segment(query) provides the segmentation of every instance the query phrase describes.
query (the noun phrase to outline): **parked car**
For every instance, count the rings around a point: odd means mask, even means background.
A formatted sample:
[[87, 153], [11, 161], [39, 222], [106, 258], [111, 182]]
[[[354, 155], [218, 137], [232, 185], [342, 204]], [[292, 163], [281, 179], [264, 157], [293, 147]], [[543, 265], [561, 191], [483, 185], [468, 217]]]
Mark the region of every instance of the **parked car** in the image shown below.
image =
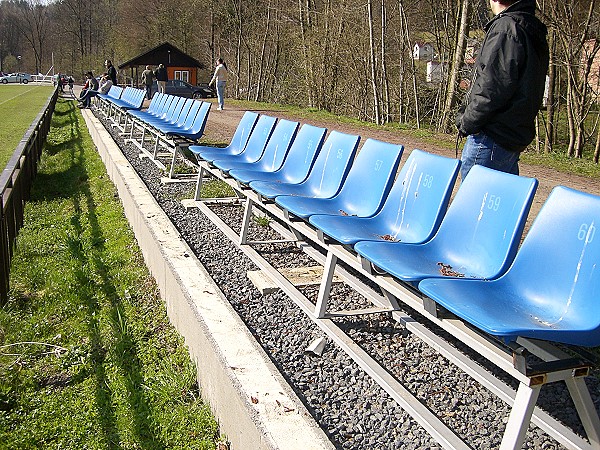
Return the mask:
[[[166, 93], [168, 94], [197, 99], [198, 98], [203, 98], [216, 97], [216, 92], [205, 83], [197, 86], [191, 84], [180, 80], [168, 80], [166, 87]], [[152, 89], [152, 95], [159, 90], [155, 80]]]
[[0, 77], [0, 83], [6, 84], [9, 83], [22, 83], [26, 84], [29, 82], [33, 81], [33, 76], [27, 73], [13, 73]]

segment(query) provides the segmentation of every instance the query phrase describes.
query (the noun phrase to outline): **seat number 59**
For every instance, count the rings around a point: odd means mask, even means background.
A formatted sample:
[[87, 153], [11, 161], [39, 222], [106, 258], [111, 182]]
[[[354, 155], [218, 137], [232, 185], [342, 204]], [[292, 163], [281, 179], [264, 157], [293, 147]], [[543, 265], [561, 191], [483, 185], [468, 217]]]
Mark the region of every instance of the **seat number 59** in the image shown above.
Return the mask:
[[494, 211], [498, 211], [501, 201], [501, 196], [491, 195], [490, 196], [487, 202], [487, 208], [492, 210]]

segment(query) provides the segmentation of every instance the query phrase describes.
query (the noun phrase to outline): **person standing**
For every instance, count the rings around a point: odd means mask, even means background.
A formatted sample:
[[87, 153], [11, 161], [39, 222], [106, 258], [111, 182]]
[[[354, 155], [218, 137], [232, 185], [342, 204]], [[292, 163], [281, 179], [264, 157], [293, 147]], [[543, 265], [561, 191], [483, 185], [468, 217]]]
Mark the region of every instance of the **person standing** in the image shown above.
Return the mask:
[[463, 180], [475, 164], [519, 175], [518, 163], [520, 154], [535, 137], [535, 118], [542, 103], [549, 60], [546, 26], [535, 16], [536, 0], [489, 0], [491, 10], [494, 16], [485, 27], [486, 35], [476, 60], [473, 78], [465, 99], [457, 114], [456, 120], [459, 136], [468, 136], [462, 152], [461, 176]]
[[106, 70], [107, 75], [108, 73], [108, 77], [111, 81], [113, 86], [117, 86], [117, 73], [116, 69], [112, 64], [111, 60], [106, 60], [105, 62]]
[[146, 90], [146, 96], [148, 100], [152, 100], [152, 88], [154, 76], [154, 72], [151, 69], [149, 65], [145, 65], [145, 69], [142, 73], [141, 78]]
[[167, 94], [166, 93], [166, 84], [168, 80], [168, 75], [167, 70], [163, 64], [159, 64], [159, 65], [154, 74], [157, 80], [157, 81], [159, 92]]
[[209, 84], [209, 85], [214, 84], [217, 92], [218, 106], [218, 110], [223, 110], [224, 106], [224, 98], [228, 72], [227, 67], [222, 58], [219, 58], [216, 63], [216, 68], [213, 76]]

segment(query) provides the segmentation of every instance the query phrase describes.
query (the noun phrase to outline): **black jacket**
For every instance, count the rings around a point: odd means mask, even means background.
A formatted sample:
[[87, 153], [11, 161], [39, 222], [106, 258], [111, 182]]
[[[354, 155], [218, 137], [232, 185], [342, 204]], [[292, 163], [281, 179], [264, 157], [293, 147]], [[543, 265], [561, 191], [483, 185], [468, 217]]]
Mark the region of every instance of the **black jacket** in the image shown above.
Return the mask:
[[475, 134], [482, 131], [507, 150], [512, 151], [522, 151], [533, 139], [535, 135], [534, 120], [541, 105], [544, 93], [549, 59], [548, 45], [546, 40], [547, 28], [535, 15], [535, 0], [519, 0], [491, 20], [485, 27], [486, 35], [475, 64], [475, 71], [470, 89], [457, 115], [456, 124], [460, 132], [465, 135]]
[[158, 81], [168, 81], [168, 77], [166, 68], [162, 67], [158, 67], [155, 71], [154, 73], [157, 80]]

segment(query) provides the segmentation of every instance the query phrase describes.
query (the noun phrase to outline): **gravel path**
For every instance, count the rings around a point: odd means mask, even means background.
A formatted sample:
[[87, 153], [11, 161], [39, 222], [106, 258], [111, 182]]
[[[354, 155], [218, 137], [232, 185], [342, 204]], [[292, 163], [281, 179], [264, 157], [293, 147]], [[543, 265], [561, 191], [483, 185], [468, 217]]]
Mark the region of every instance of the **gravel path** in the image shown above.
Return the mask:
[[[262, 296], [247, 279], [247, 271], [256, 269], [253, 263], [198, 210], [185, 210], [180, 199], [192, 197], [192, 184], [160, 184], [162, 173], [148, 159], [139, 159], [139, 150], [114, 133], [115, 139], [134, 168], [253, 334], [337, 448], [342, 449], [436, 449], [440, 446], [344, 353], [329, 342], [322, 357], [309, 356], [303, 352], [310, 342], [321, 335], [316, 326], [281, 292]], [[339, 320], [338, 325], [415, 395], [474, 448], [489, 449], [499, 446], [509, 411], [508, 407], [476, 382], [386, 316]], [[560, 420], [571, 423], [577, 432], [581, 428], [568, 393], [563, 385], [555, 384], [542, 388], [539, 404], [549, 411], [558, 412]], [[262, 244], [258, 249], [275, 267], [294, 267], [313, 263], [293, 246], [277, 244]], [[529, 430], [524, 449], [557, 449], [564, 448], [532, 425]], [[335, 285], [332, 294], [333, 307], [355, 305], [365, 301], [345, 285]], [[224, 221], [239, 229], [243, 211], [241, 206], [218, 206], [213, 209]], [[272, 232], [255, 224], [251, 229], [252, 238], [262, 238]], [[598, 405], [598, 381], [591, 377], [588, 384]], [[306, 296], [315, 302], [318, 286], [303, 289]], [[507, 383], [517, 388], [512, 379], [506, 379]], [[484, 367], [488, 363], [474, 355]], [[211, 112], [209, 123], [216, 116]]]

